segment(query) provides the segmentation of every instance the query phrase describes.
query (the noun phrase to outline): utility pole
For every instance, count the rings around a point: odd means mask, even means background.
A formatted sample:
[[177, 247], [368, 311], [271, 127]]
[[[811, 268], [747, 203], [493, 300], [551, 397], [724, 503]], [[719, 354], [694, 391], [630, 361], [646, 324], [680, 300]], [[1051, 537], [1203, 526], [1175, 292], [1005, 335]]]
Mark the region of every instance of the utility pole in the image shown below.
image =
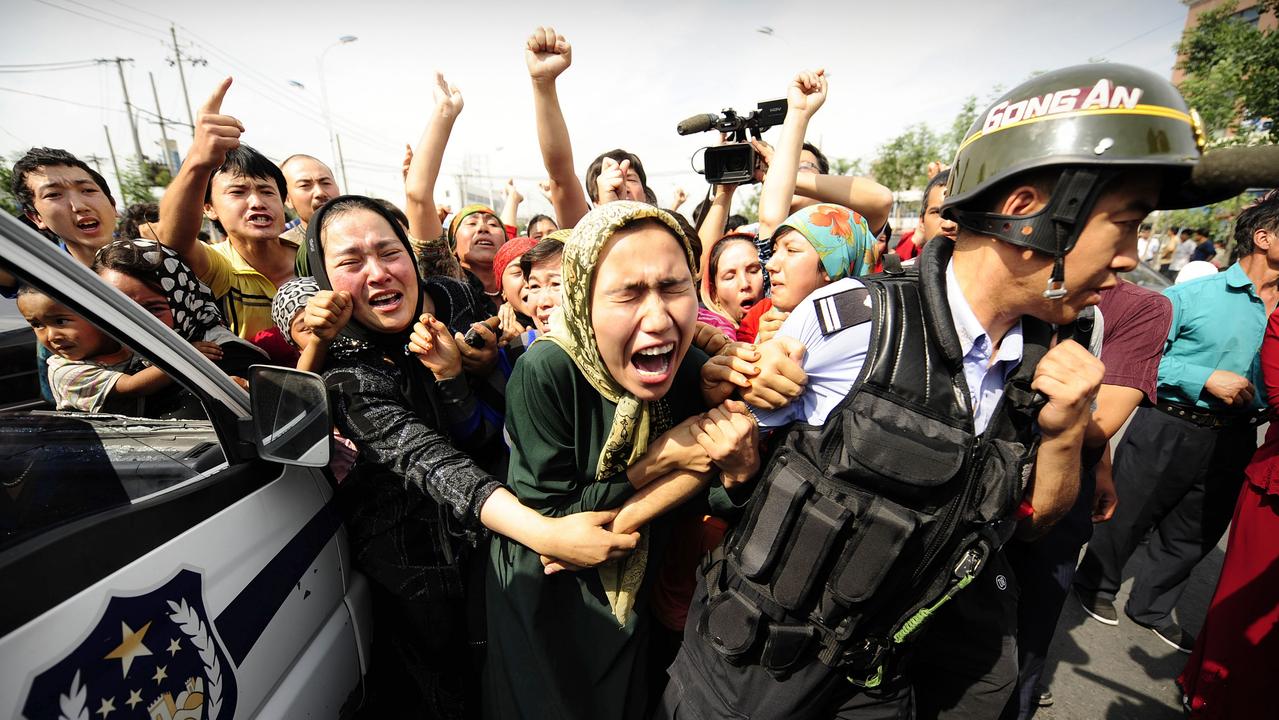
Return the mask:
[[342, 176], [342, 184], [343, 192], [349, 192], [349, 187], [342, 148], [340, 140], [340, 134], [335, 133], [336, 145], [340, 171]]
[[122, 88], [126, 110], [130, 125], [137, 160], [140, 167], [144, 162], [144, 156], [138, 132], [136, 120], [123, 73], [123, 62], [132, 62], [132, 58], [117, 58], [99, 59], [98, 63], [116, 63]]
[[109, 150], [110, 155], [116, 178], [116, 184], [122, 194], [123, 188], [121, 181], [121, 175], [113, 145], [109, 132], [109, 128], [104, 124], [103, 126]]
[[83, 157], [94, 165], [95, 169], [100, 175], [102, 171], [101, 166], [101, 162], [105, 159], [95, 154], [90, 154]]
[[169, 141], [167, 135], [164, 117], [162, 112], [154, 79], [153, 73], [148, 72], [153, 94], [159, 126], [162, 138], [162, 153], [164, 160], [165, 167], [169, 169], [171, 177], [176, 174], [177, 170], [173, 166], [168, 146]]
[[[171, 66], [176, 65], [178, 70], [190, 127], [193, 137], [195, 129], [193, 115], [182, 63], [184, 60], [177, 40], [175, 27], [171, 23], [170, 30], [173, 45], [174, 57], [167, 60]], [[185, 60], [194, 65], [207, 65], [207, 61], [202, 58], [193, 58], [189, 57]]]

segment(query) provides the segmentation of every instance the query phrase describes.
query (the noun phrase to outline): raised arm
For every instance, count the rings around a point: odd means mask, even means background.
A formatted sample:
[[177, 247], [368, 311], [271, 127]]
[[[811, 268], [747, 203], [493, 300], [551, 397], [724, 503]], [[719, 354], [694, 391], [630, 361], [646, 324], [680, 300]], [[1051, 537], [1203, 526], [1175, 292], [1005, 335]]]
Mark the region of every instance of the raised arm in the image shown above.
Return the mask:
[[681, 187], [677, 187], [674, 192], [672, 202], [670, 209], [678, 212], [683, 205], [687, 202], [688, 197], [686, 191]]
[[[709, 250], [724, 234], [724, 228], [731, 211], [732, 200], [736, 189], [736, 185], [716, 185], [711, 202], [697, 230], [702, 247]], [[702, 254], [700, 271], [703, 278], [709, 270], [710, 254], [708, 250]]]
[[533, 87], [535, 114], [539, 144], [549, 179], [549, 194], [558, 225], [563, 228], [573, 227], [589, 210], [584, 191], [575, 173], [570, 137], [559, 103], [555, 80], [571, 63], [571, 45], [551, 27], [540, 27], [528, 38], [525, 57]]
[[405, 209], [409, 222], [409, 234], [427, 243], [441, 236], [443, 229], [436, 207], [433, 194], [442, 164], [443, 154], [454, 124], [463, 107], [464, 101], [461, 93], [455, 86], [448, 84], [441, 73], [436, 72], [433, 92], [435, 104], [426, 128], [412, 157], [405, 180], [406, 203]]
[[893, 197], [890, 189], [868, 178], [862, 177], [802, 173], [797, 176], [795, 183], [795, 193], [818, 201], [842, 205], [862, 214], [872, 232], [878, 232], [889, 218], [893, 203]]
[[228, 152], [239, 147], [243, 126], [236, 118], [221, 113], [221, 104], [233, 80], [227, 77], [201, 107], [197, 116], [193, 140], [185, 162], [163, 196], [160, 205], [159, 239], [165, 245], [174, 250], [198, 277], [206, 276], [209, 266], [198, 235], [203, 219], [204, 197], [211, 176], [224, 161]]
[[792, 82], [787, 92], [788, 112], [783, 123], [779, 140], [769, 164], [759, 202], [759, 237], [770, 238], [776, 229], [787, 217], [795, 191], [800, 155], [809, 120], [825, 101], [827, 92], [827, 81], [823, 70], [801, 72]]
[[505, 202], [500, 218], [504, 226], [509, 227], [517, 227], [517, 222], [518, 208], [520, 204], [524, 199], [516, 187], [513, 178], [508, 180], [506, 187], [504, 188]]

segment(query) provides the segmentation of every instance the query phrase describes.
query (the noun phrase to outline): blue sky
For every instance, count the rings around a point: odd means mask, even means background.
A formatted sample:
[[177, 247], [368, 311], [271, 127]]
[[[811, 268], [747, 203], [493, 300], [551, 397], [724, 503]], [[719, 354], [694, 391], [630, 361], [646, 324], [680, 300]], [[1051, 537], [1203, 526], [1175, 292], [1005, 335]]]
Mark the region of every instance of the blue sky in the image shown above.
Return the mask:
[[[678, 184], [696, 198], [707, 188], [689, 168], [689, 158], [711, 135], [680, 138], [673, 128], [685, 116], [730, 106], [746, 111], [758, 100], [781, 97], [790, 78], [801, 69], [824, 66], [831, 77], [829, 100], [810, 125], [810, 135], [830, 156], [872, 157], [876, 147], [916, 121], [947, 127], [967, 95], [987, 98], [996, 87], [1010, 88], [1034, 72], [1104, 58], [1170, 74], [1187, 7], [1176, 0], [1044, 2], [1040, 0], [977, 0], [973, 2], [591, 2], [330, 2], [153, 2], [149, 0], [6, 0], [0, 32], [0, 66], [121, 56], [135, 58], [125, 69], [131, 98], [141, 109], [155, 111], [147, 71], [154, 73], [165, 116], [186, 121], [177, 74], [166, 62], [169, 20], [175, 22], [186, 51], [209, 63], [186, 69], [192, 104], [197, 107], [225, 74], [237, 78], [223, 107], [246, 125], [245, 141], [277, 159], [298, 151], [328, 158], [328, 142], [321, 111], [316, 57], [343, 34], [360, 40], [329, 50], [325, 66], [328, 91], [347, 162], [351, 190], [400, 200], [399, 167], [405, 142], [416, 143], [430, 106], [433, 71], [439, 69], [462, 89], [467, 103], [447, 152], [444, 172], [492, 176], [495, 185], [513, 175], [526, 196], [538, 196], [533, 182], [543, 176], [523, 55], [524, 39], [537, 24], [552, 24], [574, 44], [574, 64], [561, 78], [560, 95], [573, 139], [579, 174], [596, 153], [619, 146], [640, 154], [663, 204]], [[107, 155], [104, 123], [122, 160], [133, 150], [114, 65], [55, 72], [0, 72], [0, 149], [7, 157], [32, 145], [63, 147], [81, 155]], [[160, 130], [145, 118], [139, 129], [144, 150], [155, 149]], [[169, 128], [184, 153], [190, 131]]]

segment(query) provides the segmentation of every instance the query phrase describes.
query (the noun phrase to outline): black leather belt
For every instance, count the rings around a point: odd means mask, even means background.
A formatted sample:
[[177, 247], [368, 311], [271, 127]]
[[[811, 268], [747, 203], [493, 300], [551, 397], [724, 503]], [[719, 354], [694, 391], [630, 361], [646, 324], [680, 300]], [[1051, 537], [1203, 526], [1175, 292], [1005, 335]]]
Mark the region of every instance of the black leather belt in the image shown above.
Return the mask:
[[1165, 413], [1185, 420], [1201, 427], [1216, 429], [1250, 426], [1254, 427], [1266, 422], [1268, 418], [1265, 411], [1237, 412], [1213, 412], [1199, 407], [1161, 401], [1154, 405], [1157, 409]]

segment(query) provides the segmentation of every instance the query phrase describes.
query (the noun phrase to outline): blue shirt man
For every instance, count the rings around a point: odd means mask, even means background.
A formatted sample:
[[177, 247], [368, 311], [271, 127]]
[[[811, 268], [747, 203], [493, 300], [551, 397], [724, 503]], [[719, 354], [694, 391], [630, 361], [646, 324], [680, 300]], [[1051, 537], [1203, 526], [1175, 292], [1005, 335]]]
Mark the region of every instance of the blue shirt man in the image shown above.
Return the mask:
[[1237, 262], [1224, 272], [1169, 287], [1163, 292], [1173, 304], [1173, 318], [1164, 355], [1158, 371], [1158, 394], [1161, 401], [1195, 406], [1204, 410], [1218, 412], [1230, 407], [1205, 388], [1213, 371], [1222, 370], [1244, 376], [1257, 390], [1250, 407], [1257, 409], [1264, 407], [1258, 349], [1261, 344], [1268, 318], [1266, 306], [1243, 268]]

